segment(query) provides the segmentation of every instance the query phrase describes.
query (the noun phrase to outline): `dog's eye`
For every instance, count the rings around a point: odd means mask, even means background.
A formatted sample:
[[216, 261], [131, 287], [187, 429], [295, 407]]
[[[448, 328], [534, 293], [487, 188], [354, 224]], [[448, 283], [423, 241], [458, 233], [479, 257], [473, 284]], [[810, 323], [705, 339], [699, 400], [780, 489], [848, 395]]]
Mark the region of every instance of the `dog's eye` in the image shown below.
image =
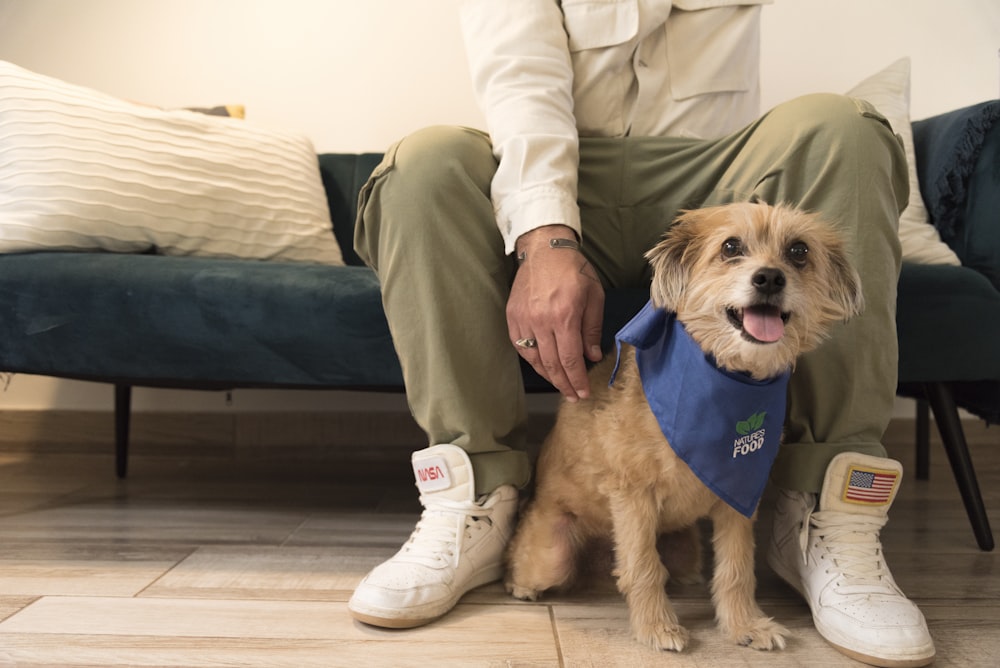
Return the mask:
[[742, 243], [739, 238], [727, 238], [722, 245], [722, 255], [723, 259], [729, 259], [739, 257], [743, 255], [744, 251]]
[[795, 265], [799, 267], [805, 266], [809, 251], [808, 246], [803, 242], [795, 242], [788, 248], [787, 253], [789, 260]]

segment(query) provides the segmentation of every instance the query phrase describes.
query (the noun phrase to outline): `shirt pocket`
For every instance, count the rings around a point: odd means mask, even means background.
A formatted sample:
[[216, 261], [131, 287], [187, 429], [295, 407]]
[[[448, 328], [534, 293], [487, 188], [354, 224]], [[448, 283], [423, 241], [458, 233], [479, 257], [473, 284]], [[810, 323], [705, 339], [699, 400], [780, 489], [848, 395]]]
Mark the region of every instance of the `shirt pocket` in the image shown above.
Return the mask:
[[569, 50], [573, 52], [619, 45], [629, 41], [638, 34], [639, 22], [638, 0], [564, 0], [561, 4], [564, 18], [564, 24], [569, 40]]
[[760, 5], [767, 4], [770, 0], [676, 0], [666, 25], [667, 58], [669, 67], [671, 95], [676, 101], [713, 93], [749, 91], [757, 85], [759, 65], [759, 21]]

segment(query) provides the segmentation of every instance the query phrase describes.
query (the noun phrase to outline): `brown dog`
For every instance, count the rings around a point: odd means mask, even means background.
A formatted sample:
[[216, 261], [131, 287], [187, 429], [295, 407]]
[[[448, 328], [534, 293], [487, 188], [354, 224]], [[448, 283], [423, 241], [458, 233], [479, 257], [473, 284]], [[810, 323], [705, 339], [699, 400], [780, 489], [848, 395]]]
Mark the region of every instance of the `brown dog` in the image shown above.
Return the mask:
[[[668, 574], [655, 547], [660, 534], [686, 529], [697, 542], [696, 520], [708, 516], [713, 522], [715, 566], [711, 589], [720, 629], [731, 641], [759, 649], [784, 648], [786, 629], [765, 615], [755, 602], [753, 519], [756, 506], [740, 513], [709, 488], [667, 444], [661, 425], [647, 401], [634, 347], [623, 344], [613, 385], [607, 385], [617, 361], [611, 356], [591, 370], [592, 398], [561, 405], [554, 428], [543, 445], [537, 466], [537, 488], [508, 551], [507, 590], [517, 598], [533, 600], [543, 591], [571, 583], [579, 550], [593, 538], [614, 537], [617, 584], [629, 605], [632, 630], [638, 641], [660, 650], [683, 650], [688, 638], [664, 592]], [[799, 355], [820, 345], [832, 324], [858, 314], [863, 306], [859, 278], [851, 266], [839, 236], [814, 216], [785, 206], [741, 203], [685, 212], [647, 255], [653, 269], [651, 306], [672, 312], [703, 354], [713, 356], [719, 368], [763, 381], [788, 372]], [[734, 460], [739, 454], [739, 443], [732, 448]]]

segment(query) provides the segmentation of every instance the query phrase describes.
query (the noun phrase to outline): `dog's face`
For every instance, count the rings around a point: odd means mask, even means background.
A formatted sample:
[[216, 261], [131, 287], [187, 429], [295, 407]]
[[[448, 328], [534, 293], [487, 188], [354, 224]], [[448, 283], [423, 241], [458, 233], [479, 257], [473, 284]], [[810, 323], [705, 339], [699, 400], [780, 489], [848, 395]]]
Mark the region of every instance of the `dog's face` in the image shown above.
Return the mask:
[[744, 372], [759, 380], [772, 377], [788, 369], [799, 355], [818, 346], [832, 324], [860, 313], [864, 305], [858, 276], [850, 263], [839, 235], [815, 216], [786, 206], [774, 206], [758, 203], [739, 203], [684, 212], [647, 256], [654, 270], [651, 294], [654, 305], [673, 311], [705, 352], [713, 355], [720, 366], [732, 371]]

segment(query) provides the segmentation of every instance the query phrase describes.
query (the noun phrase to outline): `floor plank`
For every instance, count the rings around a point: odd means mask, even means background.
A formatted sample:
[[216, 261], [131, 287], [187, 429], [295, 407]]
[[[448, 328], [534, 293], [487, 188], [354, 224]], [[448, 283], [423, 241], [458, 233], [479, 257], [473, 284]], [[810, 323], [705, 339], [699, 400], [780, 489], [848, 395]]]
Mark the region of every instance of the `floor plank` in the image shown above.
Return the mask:
[[[92, 665], [96, 666], [155, 665], [212, 666], [224, 665], [257, 666], [362, 665], [426, 666], [429, 659], [436, 666], [501, 665], [554, 665], [557, 660], [548, 611], [541, 608], [504, 606], [486, 607], [463, 604], [439, 624], [404, 632], [379, 630], [351, 622], [344, 603], [289, 601], [232, 601], [179, 599], [76, 597], [46, 597], [28, 606], [23, 612], [0, 624], [0, 645], [16, 665]], [[504, 640], [497, 642], [497, 631], [502, 629]]]
[[139, 562], [76, 560], [31, 560], [11, 559], [3, 561], [0, 573], [0, 591], [13, 595], [62, 595], [79, 596], [96, 595], [134, 597], [175, 565], [173, 561], [147, 561]]
[[318, 600], [346, 602], [357, 583], [372, 568], [392, 555], [395, 549], [335, 547], [322, 548], [227, 547], [210, 546], [198, 549], [142, 593], [143, 597], [178, 597], [231, 599]]
[[678, 616], [691, 635], [690, 643], [684, 652], [667, 656], [638, 644], [630, 635], [627, 609], [622, 605], [591, 606], [585, 605], [555, 606], [555, 619], [566, 666], [599, 666], [629, 668], [662, 667], [668, 660], [671, 667], [684, 668], [706, 666], [766, 666], [770, 667], [817, 666], [835, 668], [859, 665], [832, 649], [817, 635], [798, 604], [768, 605], [765, 610], [780, 620], [792, 632], [785, 651], [760, 652], [731, 644], [716, 630], [713, 609], [709, 601], [675, 600]]

